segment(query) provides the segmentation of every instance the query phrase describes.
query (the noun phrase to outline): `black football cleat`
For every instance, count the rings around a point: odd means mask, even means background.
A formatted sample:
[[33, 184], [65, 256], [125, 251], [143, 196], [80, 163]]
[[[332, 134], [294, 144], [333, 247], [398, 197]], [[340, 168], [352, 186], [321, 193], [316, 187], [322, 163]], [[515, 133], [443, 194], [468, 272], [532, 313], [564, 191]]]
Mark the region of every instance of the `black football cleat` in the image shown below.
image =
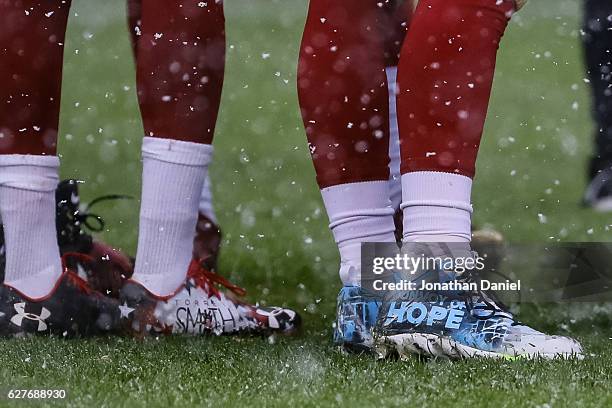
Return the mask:
[[[246, 334], [292, 334], [301, 327], [301, 318], [294, 310], [278, 307], [261, 307], [246, 303], [236, 298], [245, 294], [244, 289], [232, 284], [219, 275], [206, 269], [200, 261], [192, 260], [186, 281], [174, 294], [164, 297], [155, 296], [137, 282], [129, 280], [122, 288], [119, 303], [123, 330], [136, 337], [142, 337], [150, 335], [175, 334], [203, 335]], [[218, 285], [226, 287], [232, 293], [225, 293], [219, 290]]]
[[0, 285], [0, 337], [19, 337], [27, 335], [56, 335], [64, 337], [84, 337], [115, 333], [119, 327], [119, 319], [120, 315], [117, 300], [106, 297], [100, 293], [91, 289], [86, 282], [73, 272], [66, 270], [60, 278], [50, 294], [41, 299], [31, 299], [10, 286]]
[[94, 239], [88, 231], [99, 232], [103, 230], [105, 225], [104, 220], [98, 215], [91, 213], [90, 209], [96, 204], [106, 200], [127, 199], [132, 197], [121, 195], [109, 195], [98, 197], [85, 206], [81, 204], [78, 188], [79, 181], [72, 179], [68, 179], [59, 183], [56, 192], [56, 223], [59, 245], [61, 254], [72, 253], [86, 255], [91, 262], [81, 262], [82, 257], [68, 257], [68, 266], [79, 272], [79, 276], [86, 280], [92, 288], [108, 296], [118, 297], [120, 288], [133, 273], [133, 259], [103, 242]]

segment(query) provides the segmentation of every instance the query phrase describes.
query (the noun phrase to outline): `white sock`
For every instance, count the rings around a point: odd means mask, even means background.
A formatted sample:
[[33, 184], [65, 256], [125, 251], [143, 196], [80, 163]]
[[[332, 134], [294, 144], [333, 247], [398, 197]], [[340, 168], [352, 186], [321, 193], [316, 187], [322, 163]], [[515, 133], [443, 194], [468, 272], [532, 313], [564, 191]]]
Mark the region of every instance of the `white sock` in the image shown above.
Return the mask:
[[472, 208], [470, 199], [472, 182], [470, 178], [460, 175], [450, 173], [426, 171], [403, 174], [401, 178], [402, 183], [403, 199], [401, 206], [403, 213], [403, 242], [471, 242], [471, 218]]
[[202, 191], [200, 198], [199, 207], [199, 212], [204, 215], [214, 223], [218, 225], [218, 223], [214, 209], [213, 204], [211, 188], [211, 183], [209, 175], [207, 173]]
[[361, 242], [395, 242], [393, 215], [394, 211], [389, 200], [388, 181], [372, 181], [366, 182], [343, 184], [330, 187], [321, 190], [323, 199], [330, 221], [330, 228], [338, 245], [341, 259], [340, 278], [345, 286], [359, 286], [361, 274]]
[[62, 268], [56, 230], [55, 211], [55, 193], [59, 180], [58, 174], [59, 160], [56, 156], [22, 155], [0, 155], [0, 211], [3, 222], [6, 254], [5, 283], [32, 299], [42, 298], [51, 292], [62, 273]]
[[397, 88], [396, 84], [397, 80], [397, 67], [391, 66], [386, 68], [386, 74], [388, 82], [389, 96], [389, 120], [390, 130], [389, 153], [390, 161], [389, 165], [390, 171], [389, 186], [390, 200], [395, 211], [399, 210], [402, 198], [402, 191], [400, 165], [401, 161], [400, 154], [399, 131], [396, 104]]
[[159, 296], [168, 296], [178, 289], [184, 282], [192, 256], [194, 232], [196, 225], [200, 198], [208, 166], [212, 159], [213, 147], [209, 145], [150, 137], [145, 137], [142, 145], [143, 167], [142, 194], [138, 246], [135, 268], [133, 279], [145, 286], [152, 293]]

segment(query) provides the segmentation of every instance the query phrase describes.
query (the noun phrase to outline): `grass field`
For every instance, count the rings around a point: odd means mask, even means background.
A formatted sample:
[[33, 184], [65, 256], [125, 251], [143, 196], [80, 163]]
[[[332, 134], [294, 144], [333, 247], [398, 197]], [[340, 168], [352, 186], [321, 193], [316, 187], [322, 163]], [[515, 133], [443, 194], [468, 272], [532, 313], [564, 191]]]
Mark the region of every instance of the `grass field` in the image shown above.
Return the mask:
[[[588, 356], [584, 361], [522, 362], [462, 361], [378, 361], [368, 356], [344, 356], [332, 349], [330, 341], [335, 299], [338, 288], [336, 248], [330, 236], [307, 149], [295, 92], [295, 65], [307, 0], [225, 0], [228, 25], [228, 70], [216, 143], [216, 161], [212, 168], [216, 207], [225, 236], [221, 265], [223, 274], [249, 289], [249, 299], [293, 306], [302, 312], [306, 327], [301, 337], [270, 341], [258, 338], [170, 338], [140, 342], [124, 339], [73, 340], [37, 339], [0, 341], [0, 388], [64, 388], [69, 396], [64, 402], [74, 406], [158, 406], [181, 405], [208, 406], [458, 406], [543, 407], [612, 406], [612, 334], [609, 315], [576, 319], [570, 307], [555, 311], [555, 319], [547, 317], [546, 308], [529, 308], [520, 318], [546, 329], [576, 336], [585, 344]], [[500, 229], [510, 241], [611, 241], [612, 218], [580, 208], [579, 203], [584, 186], [584, 168], [591, 146], [588, 89], [584, 79], [579, 40], [579, 2], [570, 0], [534, 0], [515, 19], [505, 37], [475, 185], [475, 222]], [[62, 175], [86, 180], [81, 192], [86, 200], [111, 192], [139, 195], [141, 127], [134, 89], [134, 73], [124, 21], [123, 0], [90, 1], [75, 0], [67, 46], [61, 134]], [[97, 207], [108, 223], [102, 238], [134, 254], [139, 207], [132, 202], [115, 202]], [[0, 395], [0, 406], [10, 403]]]

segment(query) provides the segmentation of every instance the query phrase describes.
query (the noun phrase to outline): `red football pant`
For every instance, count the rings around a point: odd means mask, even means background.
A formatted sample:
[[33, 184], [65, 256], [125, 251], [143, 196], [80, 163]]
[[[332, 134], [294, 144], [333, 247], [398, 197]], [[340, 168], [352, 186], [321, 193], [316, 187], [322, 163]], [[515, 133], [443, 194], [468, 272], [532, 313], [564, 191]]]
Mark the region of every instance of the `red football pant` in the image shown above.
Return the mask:
[[56, 155], [61, 92], [63, 57], [65, 34], [71, 1], [15, 0], [1, 0], [0, 5], [0, 154]]
[[[311, 0], [301, 46], [298, 73], [298, 92], [301, 111], [320, 188], [334, 185], [362, 181], [388, 180], [389, 174], [388, 166], [389, 130], [388, 95], [385, 67], [396, 59], [397, 48], [401, 43], [401, 37], [405, 28], [394, 13], [389, 13], [389, 9], [379, 6], [379, 2], [372, 0]], [[407, 13], [412, 12], [409, 7], [403, 6]], [[386, 5], [390, 8], [396, 5]]]
[[[422, 0], [412, 18], [401, 54], [399, 70], [400, 93], [398, 110], [402, 156], [402, 173], [426, 170], [457, 173], [472, 177], [487, 110], [492, 83], [497, 49], [514, 6], [513, 1], [483, 0]], [[298, 89], [303, 118], [320, 188], [340, 184], [388, 179], [388, 102], [384, 68], [392, 54], [383, 50], [391, 24], [377, 1], [311, 0], [300, 56], [298, 75]]]
[[419, 171], [435, 171], [459, 174], [472, 178], [475, 172], [475, 164], [487, 112], [495, 68], [497, 50], [514, 7], [514, 1], [484, 0], [420, 0], [401, 52], [398, 74], [399, 91], [398, 100], [398, 116], [400, 133], [402, 162], [401, 167], [402, 174]]
[[212, 142], [219, 109], [225, 68], [225, 23], [222, 2], [213, 1], [203, 2], [183, 0], [170, 1], [164, 0], [129, 0], [128, 7], [130, 28], [133, 38], [137, 64], [137, 87], [145, 134], [154, 137], [209, 144]]

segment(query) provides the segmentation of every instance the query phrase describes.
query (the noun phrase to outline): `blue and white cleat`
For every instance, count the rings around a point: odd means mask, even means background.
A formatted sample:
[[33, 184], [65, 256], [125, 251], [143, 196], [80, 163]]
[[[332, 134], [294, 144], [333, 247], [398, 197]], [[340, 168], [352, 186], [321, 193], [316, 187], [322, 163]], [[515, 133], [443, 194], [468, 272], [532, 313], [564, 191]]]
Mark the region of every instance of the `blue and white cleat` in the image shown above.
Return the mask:
[[372, 330], [378, 319], [378, 315], [380, 302], [366, 295], [360, 287], [354, 286], [345, 286], [340, 291], [337, 302], [337, 315], [334, 330], [333, 338], [334, 344], [341, 347], [344, 351], [351, 352], [368, 352], [373, 351], [374, 343]]
[[[402, 357], [410, 354], [457, 359], [462, 358], [482, 357], [511, 359], [518, 358], [534, 359], [539, 358], [583, 358], [582, 347], [576, 340], [561, 336], [550, 336], [518, 322], [510, 311], [491, 293], [479, 290], [428, 290], [426, 291], [408, 291], [385, 297], [379, 311], [379, 319], [373, 331], [378, 354], [382, 356], [397, 353]], [[449, 277], [457, 282], [473, 282], [473, 277], [468, 274], [458, 274], [443, 272], [437, 274], [439, 282], [449, 282]]]
[[478, 300], [474, 301], [450, 300], [447, 296], [431, 293], [430, 296], [439, 296], [436, 300], [394, 301], [389, 303], [382, 312], [381, 323], [375, 332], [380, 335], [377, 346], [381, 355], [397, 352], [401, 356], [408, 354], [418, 354], [432, 357], [457, 358], [485, 357], [494, 358], [582, 358], [582, 346], [575, 340], [567, 337], [547, 335], [517, 322], [511, 313], [493, 304]]

